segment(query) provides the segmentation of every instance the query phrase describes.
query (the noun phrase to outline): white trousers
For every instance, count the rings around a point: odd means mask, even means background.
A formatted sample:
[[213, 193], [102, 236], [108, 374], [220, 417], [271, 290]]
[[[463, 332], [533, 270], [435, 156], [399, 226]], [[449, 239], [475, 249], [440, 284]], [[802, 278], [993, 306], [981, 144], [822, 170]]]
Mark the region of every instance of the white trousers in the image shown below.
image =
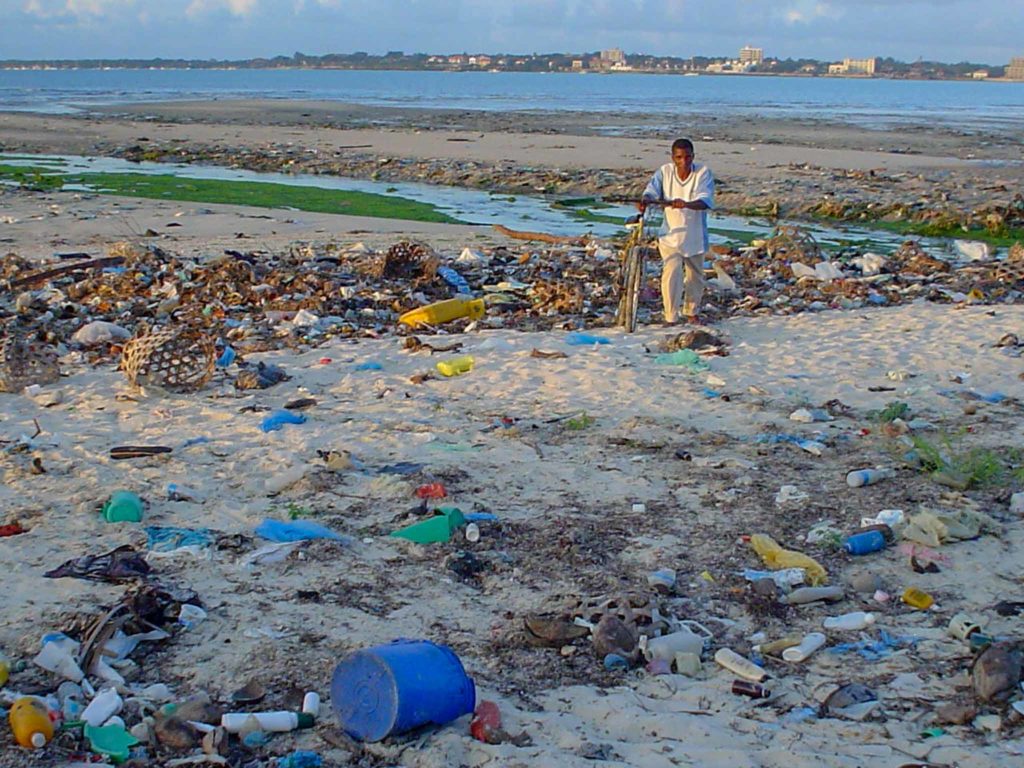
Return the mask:
[[661, 286], [665, 322], [676, 322], [681, 314], [688, 317], [697, 315], [705, 288], [704, 267], [704, 254], [686, 256], [673, 248], [664, 246], [659, 241], [659, 250], [663, 263]]

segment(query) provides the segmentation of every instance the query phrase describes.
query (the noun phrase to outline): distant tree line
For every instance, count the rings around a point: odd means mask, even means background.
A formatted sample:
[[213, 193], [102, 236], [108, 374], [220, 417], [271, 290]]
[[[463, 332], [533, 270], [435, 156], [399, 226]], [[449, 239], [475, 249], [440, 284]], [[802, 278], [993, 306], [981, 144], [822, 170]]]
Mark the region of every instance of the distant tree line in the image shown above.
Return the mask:
[[[622, 69], [653, 72], [697, 72], [706, 70], [708, 66], [731, 61], [731, 57], [681, 57], [628, 54], [618, 66], [601, 59], [599, 52], [579, 53], [482, 54], [433, 54], [392, 51], [379, 55], [358, 51], [353, 53], [334, 53], [316, 56], [297, 52], [292, 55], [238, 60], [216, 59], [89, 59], [67, 60], [0, 60], [0, 68], [9, 69], [335, 69], [362, 70], [446, 70], [469, 71], [489, 70], [537, 72]], [[887, 56], [876, 59], [876, 76], [895, 78], [948, 79], [971, 77], [980, 71], [997, 78], [1003, 74], [1003, 67], [968, 62], [948, 63], [930, 61], [902, 62]], [[771, 74], [826, 74], [830, 62], [804, 58], [775, 59], [771, 58], [751, 67], [747, 71]]]

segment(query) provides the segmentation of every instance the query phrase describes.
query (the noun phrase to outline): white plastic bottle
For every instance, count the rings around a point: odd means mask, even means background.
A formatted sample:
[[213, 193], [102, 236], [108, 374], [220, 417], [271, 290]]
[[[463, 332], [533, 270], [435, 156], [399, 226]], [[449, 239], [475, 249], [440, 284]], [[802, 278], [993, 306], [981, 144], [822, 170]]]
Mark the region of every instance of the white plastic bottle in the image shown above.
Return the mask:
[[243, 713], [226, 713], [222, 716], [221, 725], [228, 733], [239, 733], [251, 719], [256, 721], [260, 730], [268, 732], [286, 732], [302, 728], [312, 728], [315, 724], [315, 719], [312, 714], [284, 711], [275, 711], [271, 712]]
[[727, 648], [721, 648], [714, 654], [715, 661], [721, 666], [740, 677], [756, 682], [762, 682], [767, 676], [767, 672], [748, 659]]
[[823, 625], [826, 629], [839, 630], [856, 630], [863, 629], [875, 623], [875, 614], [867, 612], [852, 612], [836, 617], [829, 617], [824, 619]]
[[847, 474], [846, 482], [849, 487], [860, 487], [873, 484], [881, 480], [893, 477], [895, 474], [894, 470], [886, 468], [873, 469], [869, 468], [852, 471]]
[[94, 727], [101, 726], [114, 715], [121, 711], [123, 707], [123, 701], [115, 689], [107, 688], [100, 691], [82, 713], [82, 720]]
[[782, 657], [785, 661], [794, 662], [801, 662], [805, 660], [824, 645], [826, 641], [826, 637], [823, 633], [813, 632], [806, 635], [803, 639], [800, 644], [783, 650]]

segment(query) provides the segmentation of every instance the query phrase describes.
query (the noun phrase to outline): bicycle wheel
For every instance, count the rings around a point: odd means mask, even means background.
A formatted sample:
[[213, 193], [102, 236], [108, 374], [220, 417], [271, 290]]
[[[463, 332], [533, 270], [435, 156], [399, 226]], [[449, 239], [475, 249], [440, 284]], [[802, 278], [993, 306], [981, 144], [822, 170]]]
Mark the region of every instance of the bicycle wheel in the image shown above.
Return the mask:
[[636, 328], [639, 305], [639, 295], [643, 280], [644, 264], [644, 252], [642, 246], [632, 246], [627, 252], [624, 265], [623, 274], [622, 294], [620, 298], [620, 323], [627, 333], [633, 333]]

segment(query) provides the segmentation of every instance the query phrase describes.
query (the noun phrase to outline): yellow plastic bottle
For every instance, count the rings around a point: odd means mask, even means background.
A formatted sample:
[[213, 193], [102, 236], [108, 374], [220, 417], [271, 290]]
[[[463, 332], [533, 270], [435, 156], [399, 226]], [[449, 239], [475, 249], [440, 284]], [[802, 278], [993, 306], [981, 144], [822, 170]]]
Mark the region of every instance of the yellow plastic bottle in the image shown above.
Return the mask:
[[927, 593], [915, 588], [907, 588], [902, 596], [902, 601], [906, 604], [920, 610], [926, 610], [931, 607], [934, 602], [933, 597]]
[[473, 320], [478, 319], [485, 314], [485, 304], [483, 299], [471, 299], [457, 297], [423, 306], [402, 314], [399, 318], [399, 322], [414, 328], [424, 324], [435, 325], [442, 324], [460, 318], [467, 317]]
[[38, 749], [44, 746], [53, 738], [54, 730], [46, 706], [39, 699], [32, 697], [23, 697], [16, 700], [10, 709], [9, 716], [10, 725], [16, 741], [23, 747]]
[[474, 358], [468, 355], [448, 359], [437, 362], [436, 367], [441, 374], [447, 377], [456, 376], [471, 371], [474, 364]]

